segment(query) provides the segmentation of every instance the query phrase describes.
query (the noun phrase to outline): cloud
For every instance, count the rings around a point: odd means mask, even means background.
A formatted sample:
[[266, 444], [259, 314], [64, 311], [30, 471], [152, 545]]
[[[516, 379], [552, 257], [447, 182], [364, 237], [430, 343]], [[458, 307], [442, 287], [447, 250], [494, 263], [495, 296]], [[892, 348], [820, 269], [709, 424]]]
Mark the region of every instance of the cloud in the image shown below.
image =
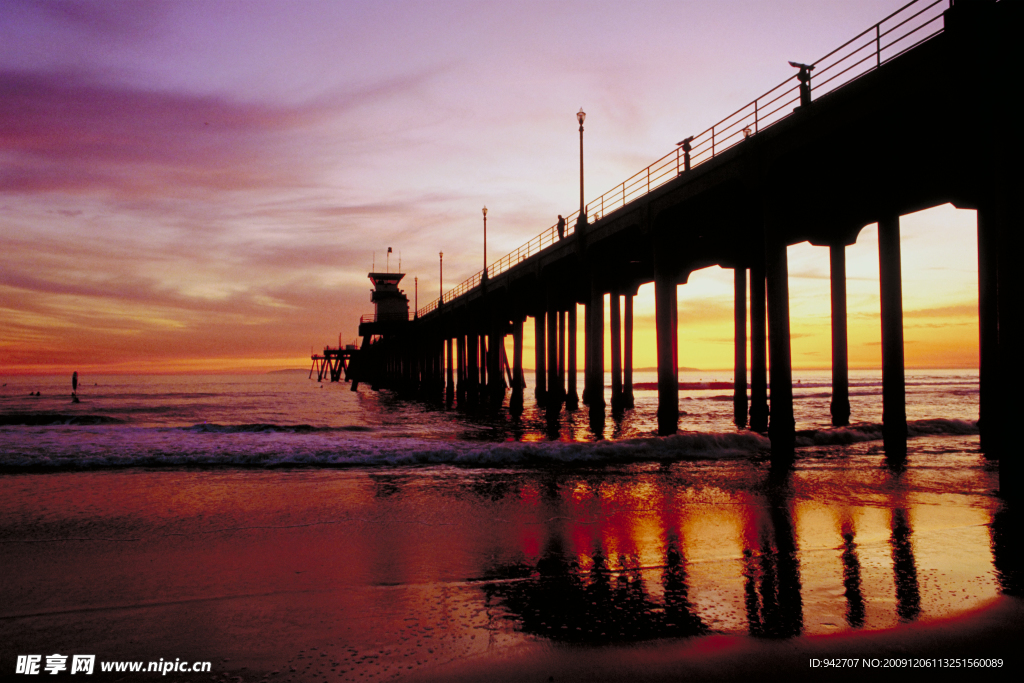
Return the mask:
[[713, 298], [704, 298], [695, 300], [685, 300], [680, 303], [678, 311], [678, 321], [680, 325], [697, 325], [720, 321], [733, 319], [733, 308], [732, 303]]
[[168, 188], [213, 188], [228, 189], [281, 184], [297, 169], [268, 163], [270, 135], [311, 122], [311, 112], [232, 102], [218, 97], [144, 91], [129, 87], [98, 83], [80, 74], [5, 72], [0, 73], [0, 150], [7, 158], [6, 168], [0, 179], [0, 192], [27, 193], [104, 189], [127, 195], [167, 193]]
[[967, 317], [976, 318], [978, 315], [978, 307], [977, 303], [964, 303], [952, 305], [904, 311], [904, 318], [951, 317]]
[[170, 6], [165, 3], [144, 0], [89, 2], [78, 0], [51, 0], [28, 3], [22, 0], [22, 4], [29, 4], [44, 11], [55, 23], [71, 29], [93, 34], [105, 40], [128, 40], [135, 41], [147, 36]]
[[[798, 271], [790, 271], [787, 275], [791, 279], [831, 280], [831, 276], [829, 272], [822, 270], [805, 269]], [[877, 281], [878, 277], [852, 276], [848, 274], [846, 278], [849, 282], [851, 280], [866, 281]]]

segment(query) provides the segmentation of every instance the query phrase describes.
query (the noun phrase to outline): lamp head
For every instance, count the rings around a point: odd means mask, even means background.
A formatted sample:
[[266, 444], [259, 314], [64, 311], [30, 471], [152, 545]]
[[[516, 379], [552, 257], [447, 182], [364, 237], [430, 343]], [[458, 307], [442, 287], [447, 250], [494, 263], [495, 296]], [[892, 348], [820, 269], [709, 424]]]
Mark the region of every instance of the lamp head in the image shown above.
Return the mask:
[[580, 125], [582, 126], [584, 122], [586, 115], [582, 108], [581, 108], [577, 114], [577, 118]]
[[484, 206], [482, 210], [483, 216], [486, 217], [488, 210], [486, 206]]

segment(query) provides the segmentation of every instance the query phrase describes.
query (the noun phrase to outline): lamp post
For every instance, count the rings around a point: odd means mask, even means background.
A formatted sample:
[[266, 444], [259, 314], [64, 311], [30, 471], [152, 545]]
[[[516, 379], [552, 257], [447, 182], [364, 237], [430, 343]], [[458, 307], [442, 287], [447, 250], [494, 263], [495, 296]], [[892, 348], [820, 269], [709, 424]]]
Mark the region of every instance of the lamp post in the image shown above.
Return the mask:
[[584, 122], [586, 115], [582, 107], [577, 114], [577, 119], [579, 123], [580, 143], [580, 208], [579, 213], [580, 219], [585, 220], [584, 187], [584, 172], [583, 149], [583, 142]]
[[485, 205], [482, 210], [483, 216], [483, 271], [482, 280], [487, 280], [487, 258], [486, 254], [487, 246], [487, 214], [488, 210]]
[[439, 297], [438, 306], [439, 308], [443, 303], [443, 252], [439, 252]]

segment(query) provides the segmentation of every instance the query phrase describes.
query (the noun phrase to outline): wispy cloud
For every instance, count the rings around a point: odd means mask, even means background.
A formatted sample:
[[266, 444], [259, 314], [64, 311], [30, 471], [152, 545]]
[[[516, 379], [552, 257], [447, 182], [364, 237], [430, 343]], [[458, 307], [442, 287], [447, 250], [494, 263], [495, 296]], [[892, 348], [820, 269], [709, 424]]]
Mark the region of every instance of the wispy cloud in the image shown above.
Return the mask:
[[964, 303], [952, 305], [912, 310], [904, 310], [904, 318], [958, 317], [969, 317], [976, 318], [978, 315], [978, 305], [975, 303]]
[[6, 169], [0, 179], [0, 192], [17, 193], [99, 190], [125, 195], [175, 194], [174, 189], [201, 188], [235, 189], [284, 184], [298, 172], [298, 165], [271, 162], [271, 135], [310, 122], [311, 112], [232, 102], [221, 98], [143, 91], [135, 88], [99, 83], [79, 73], [0, 73], [0, 149], [7, 158]]

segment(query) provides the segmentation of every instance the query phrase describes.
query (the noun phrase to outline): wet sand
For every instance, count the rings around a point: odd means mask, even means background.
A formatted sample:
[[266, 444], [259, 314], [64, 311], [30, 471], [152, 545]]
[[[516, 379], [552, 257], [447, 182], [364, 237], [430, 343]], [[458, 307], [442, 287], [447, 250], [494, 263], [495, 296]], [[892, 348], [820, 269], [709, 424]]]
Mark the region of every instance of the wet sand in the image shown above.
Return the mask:
[[[774, 640], [731, 635], [714, 635], [682, 640], [665, 640], [629, 647], [555, 647], [535, 644], [514, 648], [494, 656], [484, 656], [428, 671], [409, 679], [417, 681], [791, 681], [933, 680], [937, 679], [1018, 680], [1020, 673], [1020, 639], [1024, 629], [1024, 601], [1004, 596], [984, 607], [959, 616], [875, 631]], [[1002, 659], [1002, 666], [968, 667], [968, 660]]]
[[[768, 485], [765, 462], [715, 461], [551, 470], [470, 470], [445, 467], [342, 470], [182, 470], [7, 475], [0, 507], [0, 665], [6, 677], [17, 654], [96, 654], [98, 660], [209, 660], [212, 673], [164, 680], [637, 680], [864, 679], [865, 671], [811, 668], [809, 659], [839, 657], [1002, 657], [1005, 665], [970, 677], [999, 681], [1020, 664], [1015, 658], [1024, 618], [1020, 597], [1019, 519], [994, 496], [995, 470], [970, 452], [935, 463], [911, 456], [905, 471], [893, 472], [867, 447], [801, 459], [787, 480]], [[895, 671], [905, 680], [937, 676], [931, 668]], [[145, 674], [119, 674], [108, 679], [137, 680]]]

